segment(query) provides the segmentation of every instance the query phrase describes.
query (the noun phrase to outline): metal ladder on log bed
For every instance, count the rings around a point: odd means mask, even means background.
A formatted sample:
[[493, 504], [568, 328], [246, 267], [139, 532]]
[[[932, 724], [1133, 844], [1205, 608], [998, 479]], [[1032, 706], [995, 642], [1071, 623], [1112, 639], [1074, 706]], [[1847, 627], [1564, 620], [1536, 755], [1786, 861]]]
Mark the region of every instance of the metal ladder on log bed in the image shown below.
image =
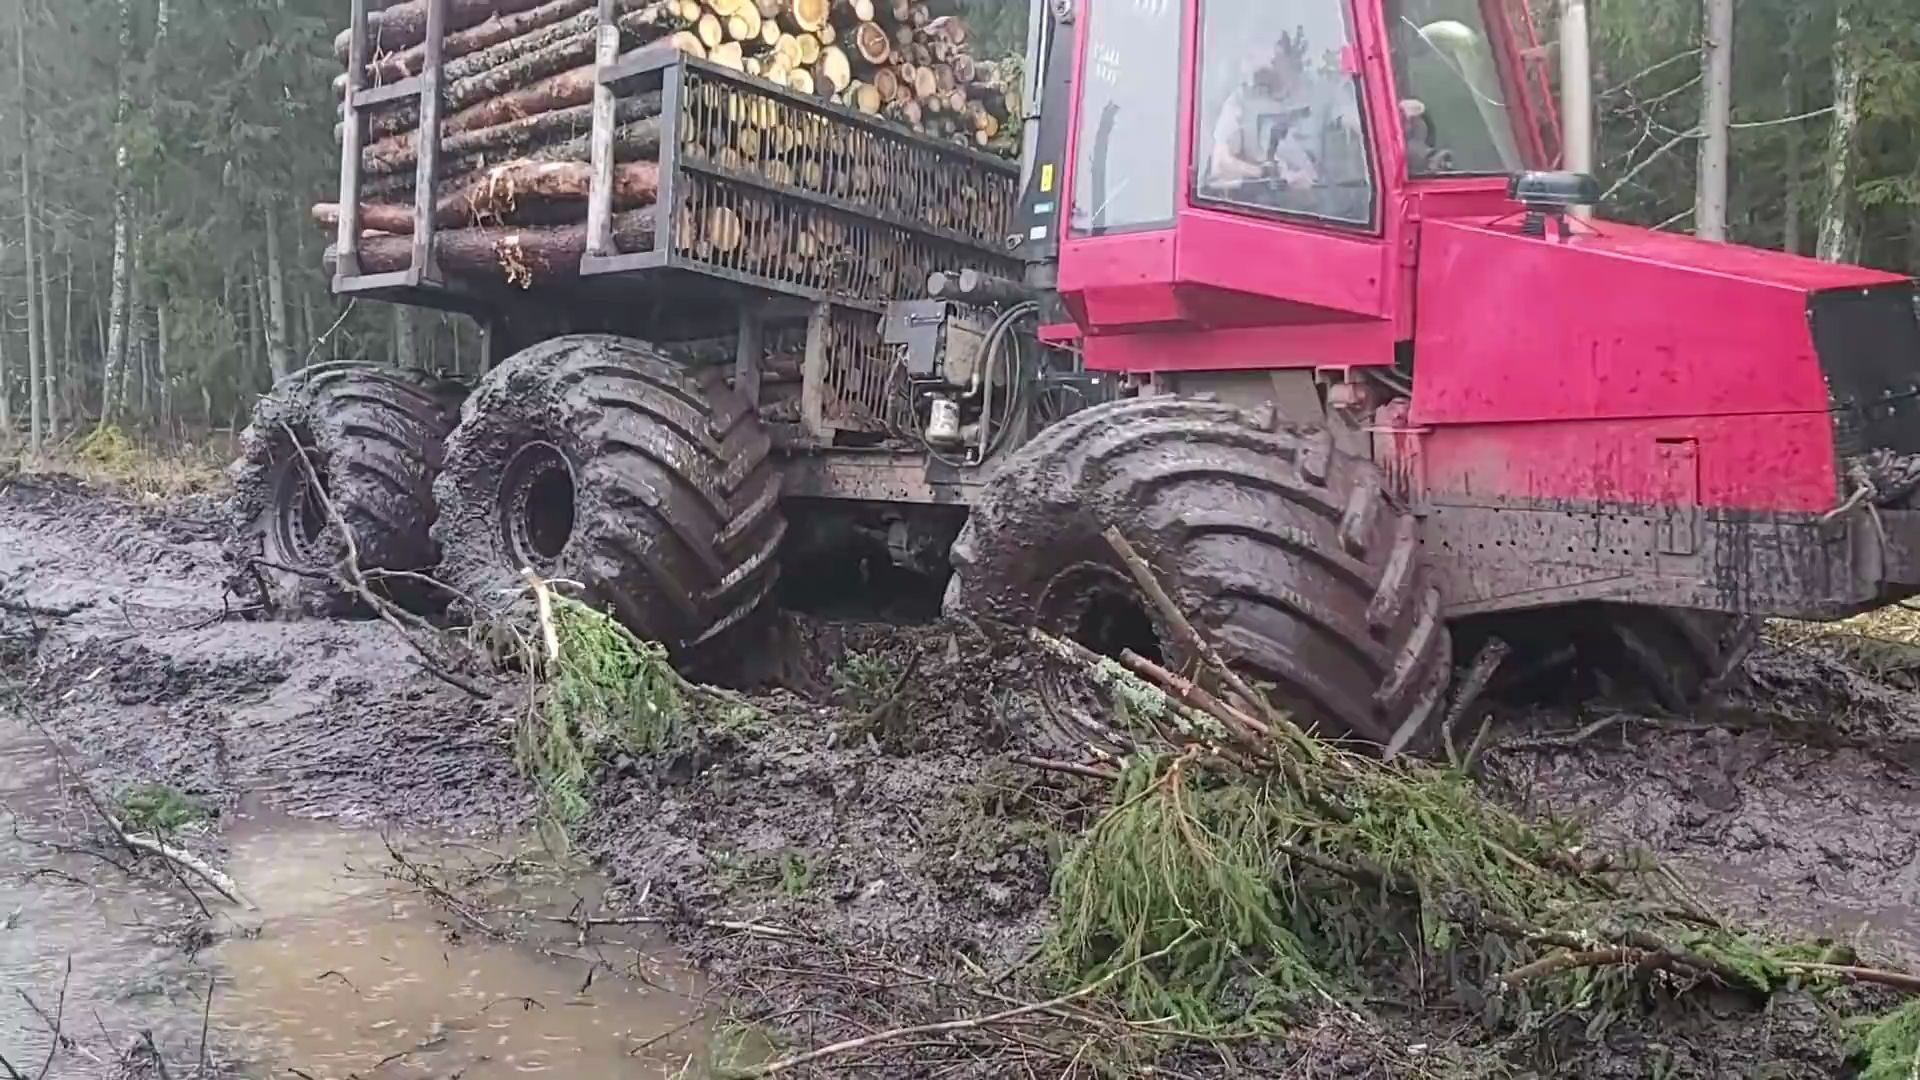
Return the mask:
[[[334, 293], [342, 295], [363, 295], [442, 306], [421, 296], [422, 292], [439, 292], [446, 284], [435, 257], [435, 188], [440, 150], [443, 78], [442, 57], [446, 29], [448, 0], [428, 0], [423, 63], [420, 73], [385, 85], [367, 86], [367, 69], [370, 50], [368, 0], [351, 0], [348, 84], [344, 99], [338, 232], [335, 247]], [[417, 98], [419, 121], [416, 130], [416, 174], [412, 242], [408, 266], [400, 270], [366, 273], [360, 265], [362, 155], [367, 139], [367, 109], [410, 96]]]

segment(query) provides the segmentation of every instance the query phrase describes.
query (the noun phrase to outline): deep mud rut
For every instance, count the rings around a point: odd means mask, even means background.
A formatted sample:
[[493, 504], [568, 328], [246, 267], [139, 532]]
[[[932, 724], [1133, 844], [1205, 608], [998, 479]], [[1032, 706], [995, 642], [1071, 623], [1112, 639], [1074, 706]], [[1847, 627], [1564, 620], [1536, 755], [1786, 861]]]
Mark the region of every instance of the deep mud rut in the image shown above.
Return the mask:
[[[173, 1076], [191, 1075], [201, 1056], [231, 1075], [327, 1076], [670, 1075], [679, 1061], [785, 1053], [885, 1028], [998, 1008], [954, 988], [986, 979], [1011, 1001], [1034, 999], [1018, 971], [1048, 924], [1048, 885], [1063, 833], [1089, 811], [1085, 782], [1006, 764], [1008, 753], [1044, 751], [1048, 688], [1025, 659], [944, 624], [909, 627], [788, 619], [766, 648], [783, 677], [687, 751], [610, 770], [573, 841], [598, 871], [527, 871], [546, 856], [476, 862], [471, 850], [519, 851], [535, 804], [512, 764], [505, 733], [520, 703], [510, 690], [484, 703], [422, 674], [384, 624], [349, 621], [251, 622], [228, 611], [216, 507], [208, 500], [148, 508], [57, 480], [21, 479], [0, 493], [0, 674], [26, 701], [0, 700], [0, 795], [17, 824], [0, 853], [0, 1053], [29, 1076], [48, 1052], [47, 1024], [17, 999], [16, 985], [44, 1006], [58, 995], [66, 956], [74, 957], [66, 1048], [49, 1075], [159, 1075], [130, 1045], [149, 1029]], [[1920, 654], [1878, 653], [1869, 666], [1823, 642], [1769, 644], [1748, 664], [1753, 686], [1708, 716], [1611, 727], [1573, 746], [1497, 751], [1489, 762], [1495, 786], [1523, 805], [1587, 822], [1599, 838], [1641, 846], [1670, 859], [1704, 904], [1735, 919], [1849, 943], [1870, 961], [1920, 969], [1920, 785]], [[1812, 1000], [1783, 994], [1764, 1013], [1731, 1001], [1673, 1016], [1628, 1018], [1589, 1038], [1583, 1016], [1559, 1017], [1520, 1038], [1483, 1031], [1466, 1004], [1411, 992], [1364, 1025], [1332, 1011], [1283, 1038], [1173, 1053], [1161, 1075], [1362, 1075], [1851, 1076], [1845, 1041]], [[45, 846], [89, 829], [87, 813], [32, 720], [56, 737], [96, 792], [164, 782], [214, 812], [178, 841], [264, 894], [259, 912], [202, 918], [181, 890], [148, 868], [129, 878], [96, 858]], [[925, 1039], [852, 1076], [1061, 1076], [1061, 1065]], [[665, 929], [558, 924], [491, 946], [483, 941], [494, 904], [564, 914], [642, 913]], [[453, 908], [395, 867], [381, 832], [452, 888]], [[1501, 717], [1520, 733], [1578, 728], [1601, 712]], [[847, 683], [858, 663], [884, 674], [863, 689]], [[509, 906], [496, 878], [521, 891]]]

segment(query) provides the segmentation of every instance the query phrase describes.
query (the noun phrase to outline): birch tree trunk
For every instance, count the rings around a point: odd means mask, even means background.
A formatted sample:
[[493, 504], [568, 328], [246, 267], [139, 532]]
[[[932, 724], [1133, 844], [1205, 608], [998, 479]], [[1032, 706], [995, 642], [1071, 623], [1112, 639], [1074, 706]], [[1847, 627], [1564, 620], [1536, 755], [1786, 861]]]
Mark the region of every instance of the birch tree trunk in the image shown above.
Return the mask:
[[1701, 131], [1696, 188], [1695, 235], [1707, 240], [1724, 241], [1727, 235], [1728, 199], [1728, 173], [1731, 137], [1733, 21], [1733, 0], [1704, 0], [1705, 21], [1702, 54], [1703, 85]]
[[[27, 61], [25, 9], [20, 12], [17, 52], [22, 159], [21, 170], [23, 230], [28, 331], [26, 365], [31, 452], [38, 453], [43, 445], [44, 425], [40, 388], [42, 359], [46, 350], [46, 328], [42, 324], [43, 309], [36, 275], [41, 271], [36, 256], [37, 222], [33, 175], [33, 154]], [[7, 391], [0, 391], [0, 395], [11, 396]]]
[[120, 410], [119, 391], [123, 382], [127, 348], [126, 326], [128, 301], [131, 216], [129, 165], [130, 157], [125, 137], [131, 111], [131, 89], [124, 71], [132, 62], [132, 27], [130, 0], [117, 0], [121, 72], [116, 75], [118, 85], [115, 110], [114, 215], [112, 261], [108, 323], [102, 382], [101, 423], [118, 420]]
[[266, 249], [266, 276], [267, 298], [266, 327], [271, 373], [276, 383], [291, 373], [292, 363], [287, 338], [287, 322], [282, 260], [274, 204], [270, 198], [265, 205]]
[[169, 336], [170, 327], [168, 313], [170, 304], [165, 300], [155, 305], [157, 325], [155, 379], [157, 386], [157, 428], [168, 436], [172, 435], [172, 411], [170, 378], [168, 366]]
[[69, 410], [72, 404], [64, 395], [61, 373], [69, 380], [76, 369], [74, 361], [75, 328], [74, 315], [74, 298], [77, 281], [71, 242], [69, 242], [65, 256], [66, 274], [64, 298], [65, 307], [62, 357], [59, 365], [49, 364], [46, 374], [46, 394], [49, 405], [49, 431], [52, 438], [59, 438], [60, 416], [64, 410]]
[[[54, 390], [54, 372], [56, 364], [56, 339], [52, 297], [53, 293], [52, 254], [44, 233], [38, 237], [40, 321], [43, 339], [39, 354], [41, 368], [40, 373], [38, 399], [44, 414], [46, 439], [57, 440], [56, 397]], [[36, 175], [36, 185], [43, 209], [45, 197], [40, 178]]]
[[1842, 2], [1837, 13], [1833, 61], [1834, 104], [1826, 156], [1826, 180], [1816, 253], [1820, 259], [1830, 262], [1851, 262], [1857, 255], [1858, 237], [1855, 223], [1854, 189], [1858, 140], [1861, 73], [1854, 49], [1852, 26], [1846, 2]]
[[144, 325], [141, 268], [137, 247], [129, 257], [125, 316], [126, 324], [123, 330], [123, 363], [120, 370], [120, 382], [115, 391], [117, 410], [116, 419], [127, 417], [129, 406], [136, 400], [129, 391], [136, 386], [134, 378], [144, 344]]

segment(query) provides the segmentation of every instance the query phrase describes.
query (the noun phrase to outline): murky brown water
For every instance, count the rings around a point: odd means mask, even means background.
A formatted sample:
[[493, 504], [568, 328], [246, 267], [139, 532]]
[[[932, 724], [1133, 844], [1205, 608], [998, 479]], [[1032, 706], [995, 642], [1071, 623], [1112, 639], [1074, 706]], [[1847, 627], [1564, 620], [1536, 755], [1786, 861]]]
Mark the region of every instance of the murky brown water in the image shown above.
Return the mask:
[[[701, 1046], [697, 980], [646, 932], [602, 927], [584, 944], [570, 925], [534, 920], [527, 943], [499, 944], [433, 904], [410, 882], [396, 879], [386, 839], [372, 831], [290, 819], [248, 806], [226, 824], [227, 870], [259, 910], [216, 910], [214, 944], [190, 955], [177, 930], [196, 913], [188, 902], [135, 882], [95, 858], [56, 852], [22, 838], [54, 839], [85, 822], [44, 746], [10, 718], [0, 716], [0, 801], [20, 819], [19, 833], [0, 821], [0, 1056], [32, 1076], [48, 1050], [48, 1027], [33, 1007], [55, 1013], [63, 979], [68, 981], [64, 1028], [76, 1035], [50, 1075], [106, 1075], [115, 1053], [147, 1030], [176, 1066], [196, 1062], [209, 982], [211, 1044], [244, 1075], [384, 1078], [461, 1076], [471, 1080], [539, 1074], [566, 1076], [673, 1076]], [[475, 879], [490, 926], [508, 922], [492, 908], [555, 913], [598, 909], [600, 883], [588, 874], [554, 871], [552, 859], [536, 851], [501, 867], [506, 851], [417, 835], [390, 838], [411, 859]]]

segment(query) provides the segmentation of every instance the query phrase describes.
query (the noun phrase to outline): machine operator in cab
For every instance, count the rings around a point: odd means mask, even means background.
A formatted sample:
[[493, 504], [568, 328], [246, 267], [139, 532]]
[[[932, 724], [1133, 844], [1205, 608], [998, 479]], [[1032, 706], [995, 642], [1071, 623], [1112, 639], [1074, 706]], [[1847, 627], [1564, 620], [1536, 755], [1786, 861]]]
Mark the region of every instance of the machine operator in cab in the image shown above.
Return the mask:
[[1350, 77], [1311, 62], [1309, 36], [1303, 29], [1272, 38], [1256, 38], [1242, 63], [1246, 74], [1227, 97], [1212, 122], [1210, 144], [1199, 167], [1202, 197], [1253, 207], [1359, 223], [1369, 220], [1370, 202], [1360, 125]]

